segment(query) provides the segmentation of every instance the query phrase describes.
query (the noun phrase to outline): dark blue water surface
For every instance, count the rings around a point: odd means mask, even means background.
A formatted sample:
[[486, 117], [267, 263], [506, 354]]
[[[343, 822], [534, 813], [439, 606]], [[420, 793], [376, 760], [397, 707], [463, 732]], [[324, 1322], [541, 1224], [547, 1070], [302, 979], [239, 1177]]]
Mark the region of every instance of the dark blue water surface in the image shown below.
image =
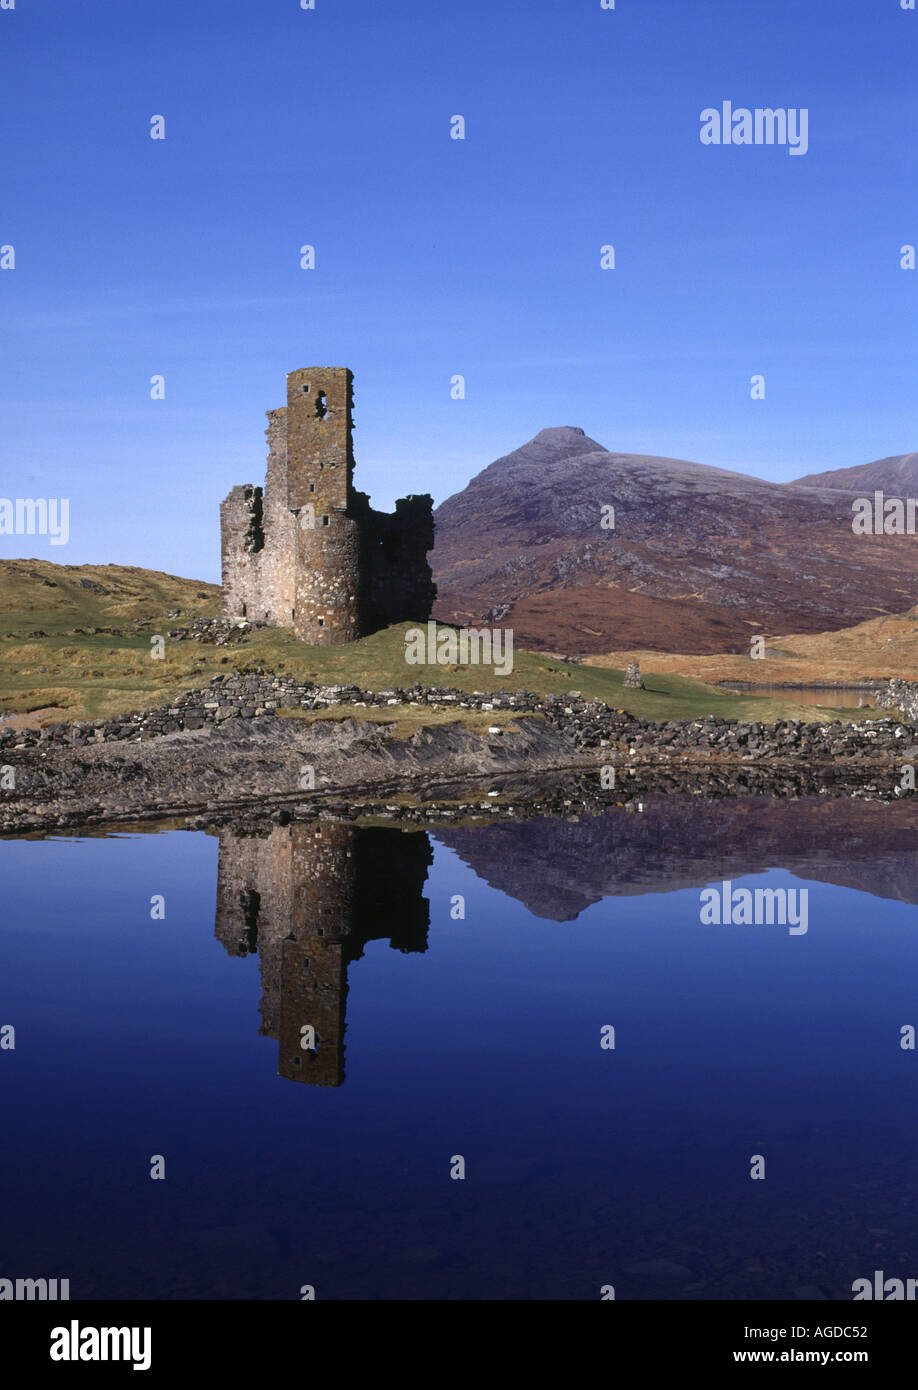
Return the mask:
[[[618, 808], [595, 820], [415, 832], [320, 825], [277, 827], [260, 837], [183, 831], [1, 842], [0, 1024], [15, 1026], [15, 1050], [1, 1050], [0, 1277], [69, 1277], [71, 1298], [297, 1298], [306, 1284], [321, 1298], [597, 1298], [608, 1283], [619, 1298], [773, 1298], [805, 1293], [848, 1300], [856, 1277], [918, 1275], [918, 1053], [900, 1047], [900, 1028], [918, 1024], [918, 891], [914, 817], [897, 806], [672, 804], [661, 802], [637, 815]], [[699, 891], [727, 879], [735, 886], [808, 889], [808, 932], [795, 936], [782, 925], [702, 925]], [[298, 1045], [303, 1024], [318, 1027], [316, 1053]], [[765, 1157], [765, 1180], [750, 1179], [752, 1155]], [[615, 1050], [600, 1047], [603, 1025], [615, 1026]], [[164, 1157], [165, 1180], [150, 1179], [152, 1156]], [[165, 919], [150, 917], [154, 895], [165, 898]], [[465, 1179], [450, 1177], [456, 1155], [465, 1159]]]

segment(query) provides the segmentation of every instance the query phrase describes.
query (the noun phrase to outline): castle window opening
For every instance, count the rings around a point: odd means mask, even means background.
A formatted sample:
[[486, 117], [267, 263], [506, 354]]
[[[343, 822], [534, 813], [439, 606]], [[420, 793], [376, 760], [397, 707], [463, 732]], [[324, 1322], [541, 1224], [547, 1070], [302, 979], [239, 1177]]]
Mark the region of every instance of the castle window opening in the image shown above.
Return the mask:
[[316, 395], [315, 418], [325, 419], [327, 415], [327, 400], [325, 391], [319, 390]]
[[328, 514], [322, 516], [322, 526], [328, 526], [330, 519]]

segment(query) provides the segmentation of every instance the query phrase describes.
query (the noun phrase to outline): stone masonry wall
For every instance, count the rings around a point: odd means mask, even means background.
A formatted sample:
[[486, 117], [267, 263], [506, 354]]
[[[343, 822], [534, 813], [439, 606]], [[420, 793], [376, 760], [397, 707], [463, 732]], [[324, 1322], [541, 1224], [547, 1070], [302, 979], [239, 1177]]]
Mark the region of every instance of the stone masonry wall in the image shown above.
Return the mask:
[[222, 606], [224, 615], [244, 618], [257, 616], [264, 606], [262, 596], [261, 555], [264, 542], [262, 489], [246, 484], [235, 487], [221, 505], [221, 540], [223, 585]]
[[426, 557], [434, 545], [434, 528], [431, 496], [425, 495], [398, 499], [394, 515], [369, 509], [364, 529], [364, 572], [367, 577], [365, 594], [370, 630], [391, 625], [419, 613], [430, 613], [436, 597], [436, 589]]
[[294, 634], [309, 645], [350, 642], [366, 634], [361, 619], [360, 535], [358, 522], [342, 511], [333, 510], [325, 503], [325, 509], [306, 525], [307, 517], [301, 512], [296, 536], [295, 597]]
[[347, 368], [306, 368], [287, 375], [287, 406], [267, 412], [268, 463], [264, 490], [249, 483], [233, 489], [221, 507], [223, 616], [292, 628], [297, 637], [310, 644], [345, 643], [402, 620], [425, 621], [437, 596], [426, 554], [433, 546], [432, 500], [428, 495], [399, 499], [393, 516], [374, 511], [365, 495], [353, 491], [352, 409], [353, 377]]
[[295, 601], [295, 543], [297, 518], [286, 506], [287, 443], [286, 438], [286, 406], [276, 410], [267, 412], [268, 427], [265, 433], [268, 447], [267, 470], [263, 511], [265, 543], [260, 556], [260, 565], [263, 602], [261, 611], [252, 616], [273, 626], [292, 626]]

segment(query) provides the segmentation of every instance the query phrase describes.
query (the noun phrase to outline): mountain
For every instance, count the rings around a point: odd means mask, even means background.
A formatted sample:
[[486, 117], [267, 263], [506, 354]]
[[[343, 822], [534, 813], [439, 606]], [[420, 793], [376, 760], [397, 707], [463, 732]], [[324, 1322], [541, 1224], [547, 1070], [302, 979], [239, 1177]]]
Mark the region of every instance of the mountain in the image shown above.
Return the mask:
[[809, 486], [856, 491], [860, 495], [870, 495], [875, 490], [881, 490], [891, 496], [918, 496], [918, 453], [893, 456], [855, 467], [807, 475], [786, 486]]
[[[482, 879], [525, 905], [538, 918], [569, 923], [602, 897], [666, 893], [761, 873], [779, 865], [803, 880], [842, 886], [883, 898], [918, 904], [918, 865], [913, 846], [918, 817], [909, 798], [889, 804], [865, 803], [852, 798], [807, 798], [791, 801], [749, 795], [713, 801], [677, 796], [654, 797], [643, 802], [643, 813], [630, 813], [619, 807], [575, 823], [547, 818], [523, 823], [500, 823], [481, 828], [437, 828], [434, 837], [453, 851]], [[822, 919], [822, 930], [831, 929], [831, 913]]]
[[[853, 536], [850, 495], [812, 479], [783, 485], [684, 460], [613, 453], [575, 427], [546, 428], [520, 448], [494, 462], [435, 510], [436, 542], [432, 563], [439, 593], [435, 617], [468, 626], [490, 619], [513, 628], [518, 645], [586, 655], [630, 647], [698, 653], [748, 651], [751, 632], [823, 632], [912, 607], [918, 594], [918, 537]], [[603, 507], [614, 507], [614, 529], [602, 529]]]

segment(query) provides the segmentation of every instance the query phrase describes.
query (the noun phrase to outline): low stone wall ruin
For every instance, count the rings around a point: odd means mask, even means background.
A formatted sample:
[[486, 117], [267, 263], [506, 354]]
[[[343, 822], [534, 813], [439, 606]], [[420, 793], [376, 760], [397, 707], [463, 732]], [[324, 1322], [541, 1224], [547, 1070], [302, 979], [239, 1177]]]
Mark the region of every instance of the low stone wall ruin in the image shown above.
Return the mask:
[[[652, 722], [613, 710], [600, 700], [584, 700], [578, 692], [544, 696], [527, 691], [475, 693], [416, 685], [371, 692], [353, 685], [325, 686], [287, 676], [236, 673], [216, 676], [204, 689], [189, 691], [164, 707], [106, 719], [58, 724], [38, 730], [0, 728], [0, 751], [41, 746], [77, 746], [114, 741], [141, 741], [186, 730], [199, 730], [231, 720], [273, 717], [280, 708], [322, 709], [342, 705], [353, 705], [355, 718], [368, 707], [432, 707], [485, 712], [493, 709], [541, 714], [579, 749], [614, 750], [652, 757], [691, 754], [744, 762], [776, 760], [825, 761], [836, 759], [871, 761], [879, 755], [918, 759], [918, 709], [911, 722], [899, 722], [889, 717], [855, 722], [782, 720], [773, 724], [717, 718]], [[903, 683], [890, 683], [897, 687], [889, 699], [901, 700]], [[918, 687], [910, 687], [918, 699]]]

